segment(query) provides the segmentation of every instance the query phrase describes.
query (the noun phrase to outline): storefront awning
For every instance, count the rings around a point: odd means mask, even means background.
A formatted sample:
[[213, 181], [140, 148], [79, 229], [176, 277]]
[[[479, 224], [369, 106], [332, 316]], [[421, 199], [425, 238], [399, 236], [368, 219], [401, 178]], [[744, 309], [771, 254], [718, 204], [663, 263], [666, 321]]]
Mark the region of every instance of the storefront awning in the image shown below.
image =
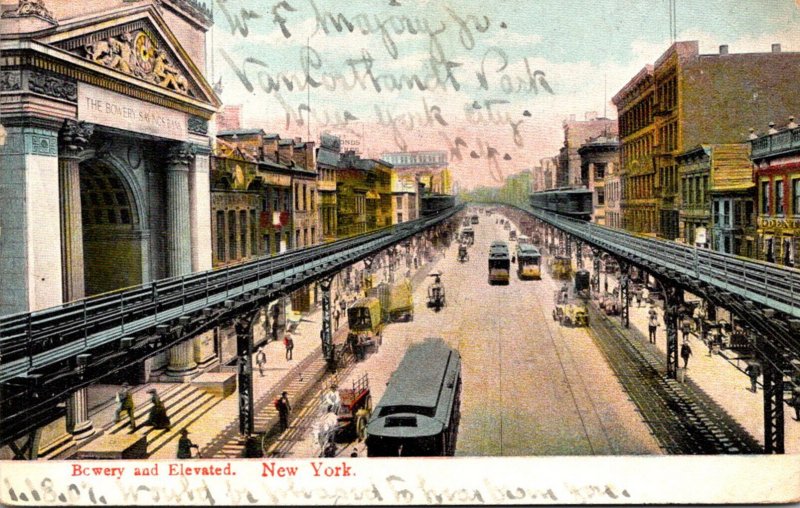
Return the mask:
[[378, 200], [380, 199], [380, 195], [377, 192], [373, 191], [368, 191], [366, 194], [366, 199]]

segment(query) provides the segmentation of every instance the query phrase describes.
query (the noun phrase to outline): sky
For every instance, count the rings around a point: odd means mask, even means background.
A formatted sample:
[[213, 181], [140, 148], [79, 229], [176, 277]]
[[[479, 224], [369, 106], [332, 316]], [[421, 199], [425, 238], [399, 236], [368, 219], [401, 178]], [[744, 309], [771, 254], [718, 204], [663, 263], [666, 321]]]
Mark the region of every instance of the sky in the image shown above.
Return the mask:
[[[345, 146], [359, 151], [364, 157], [377, 157], [388, 151], [447, 150], [453, 175], [461, 189], [499, 185], [505, 176], [538, 165], [541, 158], [555, 156], [563, 142], [562, 121], [572, 115], [581, 120], [590, 111], [615, 119], [617, 114], [611, 99], [644, 65], [653, 63], [670, 45], [669, 0], [492, 0], [213, 0], [215, 25], [210, 40], [209, 69], [213, 82], [222, 79], [224, 104], [243, 104], [243, 125], [290, 137], [318, 140], [323, 131], [341, 136]], [[800, 0], [731, 1], [727, 0], [676, 0], [676, 40], [698, 40], [701, 53], [716, 53], [720, 44], [728, 44], [731, 53], [770, 51], [771, 43], [781, 43], [783, 51], [800, 51]]]

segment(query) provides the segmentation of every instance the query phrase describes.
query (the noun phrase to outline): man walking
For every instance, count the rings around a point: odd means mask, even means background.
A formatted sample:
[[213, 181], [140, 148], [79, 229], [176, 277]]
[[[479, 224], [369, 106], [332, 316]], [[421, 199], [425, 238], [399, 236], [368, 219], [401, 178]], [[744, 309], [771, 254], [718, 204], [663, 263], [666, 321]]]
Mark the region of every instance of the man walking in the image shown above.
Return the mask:
[[122, 389], [116, 394], [117, 407], [115, 412], [114, 423], [118, 423], [120, 420], [121, 413], [125, 412], [128, 416], [131, 429], [130, 432], [133, 433], [136, 427], [134, 413], [134, 402], [129, 389], [129, 385], [127, 382], [122, 384]]
[[689, 314], [685, 314], [682, 319], [681, 323], [681, 327], [683, 338], [684, 344], [688, 341], [691, 329], [691, 321], [688, 315]]
[[688, 362], [689, 358], [692, 354], [692, 352], [688, 342], [684, 341], [681, 347], [680, 354], [684, 362], [684, 369], [688, 368]]
[[333, 314], [334, 322], [334, 330], [338, 330], [339, 327], [340, 313], [339, 309], [336, 309]]
[[191, 448], [194, 448], [197, 452], [197, 457], [200, 458], [200, 451], [198, 445], [194, 444], [188, 437], [189, 431], [185, 428], [180, 430], [181, 436], [178, 442], [177, 459], [188, 459], [192, 458]]
[[283, 391], [280, 398], [275, 401], [275, 406], [279, 413], [280, 427], [282, 432], [283, 431], [287, 430], [289, 426], [288, 420], [290, 411], [291, 411], [291, 406], [288, 399], [288, 393], [285, 391]]
[[293, 354], [294, 342], [292, 337], [290, 333], [287, 333], [284, 340], [285, 350], [286, 350], [285, 355], [286, 360], [289, 361], [293, 359]]
[[656, 329], [660, 326], [658, 322], [657, 315], [655, 311], [651, 309], [648, 323], [649, 337], [649, 342], [655, 345], [656, 341]]
[[757, 391], [757, 382], [758, 378], [761, 373], [761, 368], [759, 364], [755, 363], [750, 363], [746, 369], [745, 368], [745, 373], [749, 376], [751, 383], [751, 391], [756, 394]]
[[267, 360], [265, 350], [263, 345], [258, 348], [256, 355], [256, 362], [258, 366], [260, 375], [262, 378], [264, 375], [264, 370]]

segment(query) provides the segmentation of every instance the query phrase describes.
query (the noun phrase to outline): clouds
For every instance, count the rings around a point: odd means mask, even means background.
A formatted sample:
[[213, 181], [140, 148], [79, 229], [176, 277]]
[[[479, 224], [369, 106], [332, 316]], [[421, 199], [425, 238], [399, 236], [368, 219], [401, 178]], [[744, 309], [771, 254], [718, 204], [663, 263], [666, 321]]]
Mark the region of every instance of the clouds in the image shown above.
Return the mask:
[[[494, 183], [493, 174], [509, 174], [536, 164], [539, 158], [556, 155], [563, 139], [561, 121], [572, 113], [581, 118], [586, 110], [617, 116], [608, 100], [645, 65], [653, 62], [669, 47], [666, 1], [634, 2], [619, 0], [510, 0], [492, 3], [476, 0], [425, 1], [399, 0], [400, 7], [390, 7], [388, 2], [307, 0], [219, 0], [231, 14], [252, 10], [260, 17], [250, 20], [248, 38], [233, 30], [224, 16], [217, 16], [214, 39], [215, 76], [224, 75], [224, 103], [245, 104], [245, 122], [288, 135], [307, 135], [310, 115], [312, 133], [344, 122], [355, 137], [360, 132], [372, 156], [384, 151], [442, 149], [450, 151], [454, 177], [466, 186]], [[800, 22], [794, 0], [774, 0], [769, 9], [725, 0], [684, 0], [678, 3], [679, 40], [699, 40], [701, 52], [717, 52], [719, 44], [729, 44], [731, 52], [769, 51], [771, 42], [781, 42], [784, 51], [800, 50], [796, 27]], [[247, 92], [235, 70], [249, 59], [259, 60], [245, 67], [254, 91]], [[317, 85], [306, 87], [308, 37], [312, 48], [310, 77]], [[271, 9], [276, 7], [292, 37], [286, 38]], [[234, 64], [230, 65], [221, 57], [223, 50]]]

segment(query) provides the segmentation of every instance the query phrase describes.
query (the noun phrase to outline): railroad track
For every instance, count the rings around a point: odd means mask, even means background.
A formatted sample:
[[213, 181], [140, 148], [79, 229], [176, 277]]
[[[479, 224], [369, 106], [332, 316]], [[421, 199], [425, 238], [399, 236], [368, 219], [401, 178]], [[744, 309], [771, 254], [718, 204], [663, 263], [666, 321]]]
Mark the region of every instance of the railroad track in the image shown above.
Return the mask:
[[592, 304], [589, 308], [594, 341], [601, 351], [662, 448], [667, 454], [752, 454], [763, 453], [762, 445], [690, 379], [685, 384], [666, 377], [664, 360], [639, 332], [634, 330], [626, 332]]

